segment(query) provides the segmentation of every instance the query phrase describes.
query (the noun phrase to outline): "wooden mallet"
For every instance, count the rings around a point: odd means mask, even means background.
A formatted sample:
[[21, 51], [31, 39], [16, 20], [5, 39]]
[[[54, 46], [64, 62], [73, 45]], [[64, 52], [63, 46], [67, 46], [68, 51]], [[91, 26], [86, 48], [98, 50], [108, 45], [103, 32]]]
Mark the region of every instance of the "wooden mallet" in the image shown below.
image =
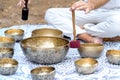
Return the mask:
[[72, 10], [72, 18], [73, 28], [73, 32], [74, 40], [70, 41], [70, 48], [79, 48], [80, 46], [80, 41], [78, 40], [76, 40], [76, 34], [75, 21], [75, 10]]

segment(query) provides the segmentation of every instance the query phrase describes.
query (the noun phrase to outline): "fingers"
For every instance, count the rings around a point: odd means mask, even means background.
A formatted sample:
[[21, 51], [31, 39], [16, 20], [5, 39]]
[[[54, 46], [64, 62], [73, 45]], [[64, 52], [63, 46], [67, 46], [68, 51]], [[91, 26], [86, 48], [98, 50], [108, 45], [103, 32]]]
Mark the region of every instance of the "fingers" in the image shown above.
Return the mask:
[[19, 7], [25, 7], [25, 1], [24, 0], [20, 0], [18, 4], [16, 5]]

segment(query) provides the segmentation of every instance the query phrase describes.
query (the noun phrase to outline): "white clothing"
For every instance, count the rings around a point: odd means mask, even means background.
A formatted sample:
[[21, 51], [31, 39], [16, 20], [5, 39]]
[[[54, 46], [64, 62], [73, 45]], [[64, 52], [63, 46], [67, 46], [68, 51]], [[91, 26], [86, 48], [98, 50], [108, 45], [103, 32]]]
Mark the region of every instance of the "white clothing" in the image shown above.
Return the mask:
[[[84, 11], [77, 11], [75, 12], [76, 18], [76, 33], [78, 34], [87, 33], [92, 35], [93, 36], [102, 37], [100, 38], [107, 37], [111, 37], [120, 36], [120, 0], [110, 0], [109, 2], [102, 7], [98, 9], [94, 10], [87, 14], [84, 13]], [[71, 37], [73, 36], [73, 32], [72, 21], [71, 10], [70, 12], [69, 8], [52, 8], [48, 9], [45, 15], [45, 18], [49, 25], [53, 26], [53, 27], [58, 29], [62, 31], [63, 31], [64, 35]], [[79, 27], [80, 26], [81, 26], [84, 25], [84, 30]]]

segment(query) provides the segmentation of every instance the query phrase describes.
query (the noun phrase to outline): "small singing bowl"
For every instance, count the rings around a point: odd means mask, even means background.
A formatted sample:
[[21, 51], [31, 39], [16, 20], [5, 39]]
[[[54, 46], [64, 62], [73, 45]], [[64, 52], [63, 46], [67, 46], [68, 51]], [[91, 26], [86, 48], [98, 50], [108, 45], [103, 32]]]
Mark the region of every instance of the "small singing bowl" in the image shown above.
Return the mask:
[[55, 75], [56, 71], [55, 73], [55, 68], [54, 67], [46, 66], [40, 66], [42, 67], [38, 67], [31, 70], [31, 74], [32, 80], [54, 80]]
[[78, 49], [78, 51], [81, 57], [88, 58], [86, 57], [93, 58], [99, 58], [101, 55], [104, 48], [103, 44], [95, 43], [83, 43], [85, 44], [81, 44], [81, 45]]
[[63, 32], [57, 29], [47, 28], [40, 28], [42, 29], [37, 29], [32, 31], [32, 36], [51, 36], [62, 37], [63, 36]]
[[12, 58], [14, 53], [14, 49], [12, 48], [0, 48], [0, 58]]
[[115, 64], [120, 64], [120, 50], [107, 50], [106, 55], [107, 58], [110, 63]]
[[0, 48], [5, 48], [3, 47], [10, 48], [14, 48], [15, 40], [14, 38], [6, 37], [4, 37], [0, 36]]
[[76, 60], [74, 64], [75, 64], [76, 71], [80, 74], [82, 74], [87, 75], [95, 72], [97, 68], [98, 64], [98, 61], [96, 59], [90, 58], [83, 58]]
[[14, 59], [10, 58], [1, 58], [0, 61], [0, 74], [5, 75], [10, 75], [14, 74], [17, 70], [18, 66], [18, 62]]
[[4, 32], [5, 36], [14, 38], [16, 42], [17, 41], [18, 42], [23, 39], [24, 34], [24, 30], [20, 29], [9, 29]]

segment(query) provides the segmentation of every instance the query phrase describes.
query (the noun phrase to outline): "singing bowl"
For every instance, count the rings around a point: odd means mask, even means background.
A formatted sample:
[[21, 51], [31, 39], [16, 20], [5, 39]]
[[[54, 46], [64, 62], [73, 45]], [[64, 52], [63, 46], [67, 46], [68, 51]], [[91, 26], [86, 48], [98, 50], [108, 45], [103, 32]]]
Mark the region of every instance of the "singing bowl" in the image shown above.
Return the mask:
[[55, 68], [51, 66], [40, 66], [42, 67], [38, 67], [31, 70], [31, 74], [32, 80], [54, 80], [55, 75], [56, 71], [55, 73]]
[[110, 63], [115, 64], [120, 64], [120, 50], [107, 50], [106, 55], [107, 58]]
[[5, 36], [14, 38], [16, 40], [14, 41], [19, 41], [23, 39], [24, 34], [24, 30], [20, 29], [9, 29], [4, 32]]
[[0, 36], [0, 48], [5, 48], [3, 47], [10, 48], [14, 48], [15, 40], [14, 38], [6, 37], [4, 37]]
[[81, 45], [78, 49], [78, 51], [81, 57], [85, 57], [86, 59], [86, 57], [93, 58], [99, 58], [101, 55], [104, 48], [103, 44], [95, 43], [85, 43], [81, 44]]
[[21, 44], [21, 49], [22, 47], [23, 52], [26, 56], [28, 59], [29, 60], [37, 63], [46, 64], [50, 64], [59, 62], [63, 60], [67, 53], [69, 48], [69, 41], [63, 38], [58, 37], [42, 36], [38, 36], [36, 37], [32, 37], [25, 39], [22, 40], [20, 44]]
[[18, 67], [18, 61], [14, 60], [16, 59], [8, 58], [1, 58], [0, 61], [0, 74], [5, 75], [11, 75], [15, 73], [17, 71]]
[[62, 37], [63, 36], [63, 32], [57, 29], [47, 28], [40, 28], [42, 29], [37, 29], [32, 31], [32, 36], [53, 36]]
[[80, 59], [79, 59], [74, 62], [76, 70], [79, 74], [82, 74], [87, 75], [95, 72], [97, 68], [98, 64], [98, 61], [96, 59], [90, 58], [82, 58]]
[[0, 58], [12, 58], [14, 53], [14, 49], [12, 48], [0, 48]]

